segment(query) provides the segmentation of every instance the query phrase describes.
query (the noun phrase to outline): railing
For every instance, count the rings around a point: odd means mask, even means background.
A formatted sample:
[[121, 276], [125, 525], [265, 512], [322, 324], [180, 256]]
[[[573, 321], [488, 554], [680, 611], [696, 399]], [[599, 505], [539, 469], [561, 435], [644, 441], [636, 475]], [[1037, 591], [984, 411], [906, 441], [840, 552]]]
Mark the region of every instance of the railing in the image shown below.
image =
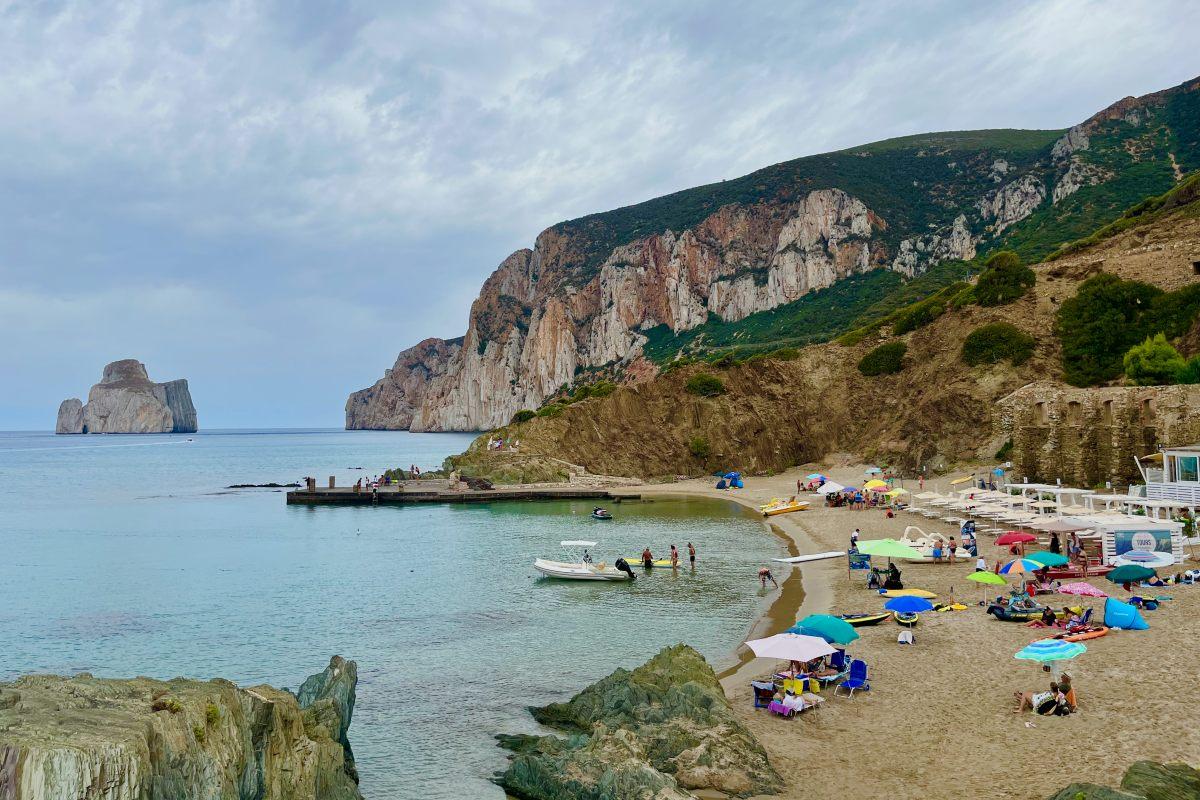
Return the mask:
[[1146, 483], [1146, 495], [1147, 499], [1178, 502], [1182, 505], [1194, 507], [1200, 506], [1200, 484], [1170, 483], [1160, 483]]

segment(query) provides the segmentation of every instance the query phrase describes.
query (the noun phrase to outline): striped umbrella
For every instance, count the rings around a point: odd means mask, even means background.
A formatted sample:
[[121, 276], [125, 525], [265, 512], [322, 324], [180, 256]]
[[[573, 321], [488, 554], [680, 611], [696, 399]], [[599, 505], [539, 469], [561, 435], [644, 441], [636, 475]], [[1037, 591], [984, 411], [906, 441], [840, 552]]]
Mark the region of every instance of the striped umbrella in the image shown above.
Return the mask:
[[1087, 651], [1086, 646], [1078, 642], [1067, 642], [1062, 640], [1044, 639], [1032, 643], [1016, 653], [1014, 657], [1018, 659], [1034, 661], [1044, 663], [1072, 659]]
[[1026, 558], [1018, 558], [1006, 564], [1000, 568], [999, 573], [1005, 575], [1030, 574], [1043, 568], [1043, 564], [1037, 562]]

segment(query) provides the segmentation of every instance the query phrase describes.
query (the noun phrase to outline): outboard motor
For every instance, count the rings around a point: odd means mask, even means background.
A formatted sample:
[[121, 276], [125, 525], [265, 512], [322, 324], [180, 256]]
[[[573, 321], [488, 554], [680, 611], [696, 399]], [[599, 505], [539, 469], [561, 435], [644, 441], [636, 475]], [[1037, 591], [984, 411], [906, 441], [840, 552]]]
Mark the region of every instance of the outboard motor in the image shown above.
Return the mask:
[[636, 579], [636, 577], [630, 566], [624, 558], [617, 558], [614, 563], [614, 567], [619, 570], [627, 573], [631, 579]]

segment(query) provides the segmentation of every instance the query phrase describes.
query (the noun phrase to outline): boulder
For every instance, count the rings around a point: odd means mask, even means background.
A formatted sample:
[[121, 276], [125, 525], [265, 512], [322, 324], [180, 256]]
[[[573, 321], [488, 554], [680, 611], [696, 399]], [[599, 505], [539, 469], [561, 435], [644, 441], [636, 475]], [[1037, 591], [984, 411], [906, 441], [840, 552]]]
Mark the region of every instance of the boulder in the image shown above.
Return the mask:
[[306, 718], [321, 721], [334, 734], [334, 738], [343, 746], [348, 773], [357, 781], [357, 774], [354, 770], [354, 760], [348, 736], [348, 731], [356, 702], [357, 668], [356, 662], [334, 655], [323, 672], [312, 675], [301, 684], [296, 696], [300, 707], [305, 710]]
[[[227, 680], [97, 679], [85, 673], [74, 677], [31, 675], [0, 686], [0, 796], [8, 800], [43, 800], [94, 797], [109, 800], [172, 800], [176, 798], [286, 798], [290, 800], [361, 800], [352, 763], [338, 736], [350, 720], [337, 714], [335, 701], [326, 693], [305, 710], [291, 693], [265, 685], [242, 689]], [[352, 662], [344, 662], [336, 694], [353, 696], [353, 688], [344, 685], [357, 672]]]
[[1120, 790], [1088, 783], [1075, 783], [1052, 795], [1048, 800], [1200, 800], [1200, 771], [1184, 764], [1162, 764], [1150, 761], [1137, 761], [1128, 768], [1122, 780]]
[[56, 429], [56, 433], [189, 433], [198, 430], [197, 416], [186, 381], [181, 379], [158, 384], [150, 380], [143, 364], [133, 358], [110, 363], [105, 367], [101, 381], [92, 387], [85, 405], [75, 398], [64, 401], [60, 406]]
[[570, 733], [569, 737], [501, 737], [500, 743], [514, 751], [509, 768], [496, 779], [512, 795], [533, 800], [559, 800], [601, 797], [622, 799], [691, 797], [690, 790], [718, 791], [734, 797], [776, 793], [783, 785], [761, 745], [735, 716], [712, 669], [698, 652], [684, 644], [666, 648], [645, 664], [632, 671], [619, 669], [566, 702], [531, 710], [539, 723]]

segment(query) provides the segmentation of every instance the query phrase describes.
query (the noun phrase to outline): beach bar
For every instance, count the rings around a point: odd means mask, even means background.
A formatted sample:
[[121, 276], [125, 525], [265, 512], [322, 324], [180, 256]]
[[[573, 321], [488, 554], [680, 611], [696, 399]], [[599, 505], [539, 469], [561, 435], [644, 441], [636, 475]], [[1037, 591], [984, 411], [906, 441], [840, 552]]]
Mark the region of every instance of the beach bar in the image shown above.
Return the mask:
[[1161, 454], [1162, 464], [1161, 471], [1153, 468], [1141, 470], [1146, 481], [1145, 494], [1146, 499], [1171, 502], [1175, 507], [1196, 509], [1200, 507], [1200, 444], [1182, 447], [1164, 449]]

